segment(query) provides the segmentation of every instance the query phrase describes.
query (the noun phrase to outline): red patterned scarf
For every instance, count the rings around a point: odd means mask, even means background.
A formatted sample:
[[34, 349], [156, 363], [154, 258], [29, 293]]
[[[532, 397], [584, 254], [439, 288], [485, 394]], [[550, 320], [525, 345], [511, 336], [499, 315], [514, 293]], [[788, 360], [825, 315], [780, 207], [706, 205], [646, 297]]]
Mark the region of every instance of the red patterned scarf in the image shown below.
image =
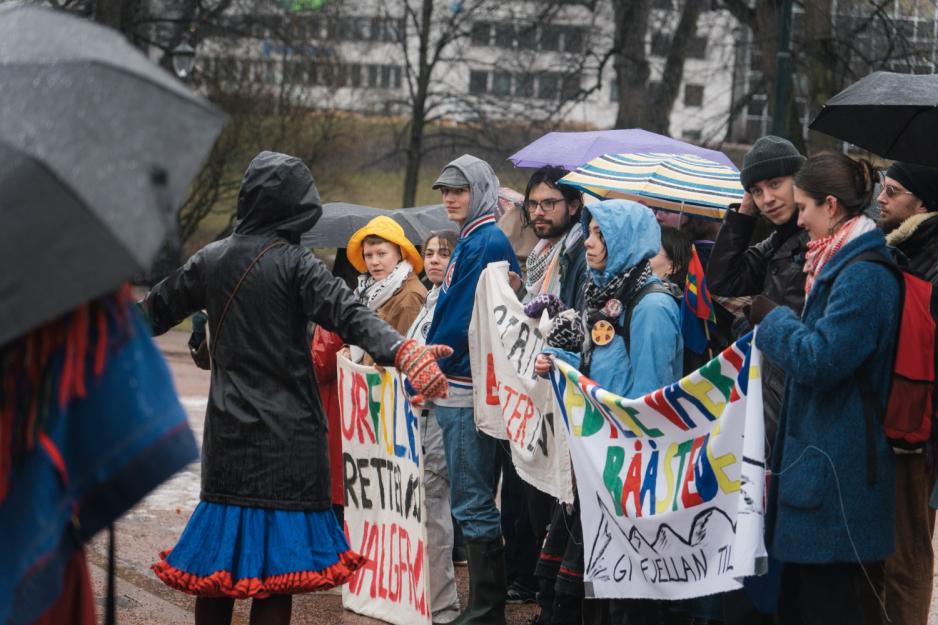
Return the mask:
[[876, 225], [872, 220], [862, 214], [845, 221], [833, 234], [826, 237], [808, 242], [804, 271], [806, 275], [805, 289], [806, 295], [810, 293], [816, 278], [830, 259], [846, 244], [860, 236], [875, 229]]

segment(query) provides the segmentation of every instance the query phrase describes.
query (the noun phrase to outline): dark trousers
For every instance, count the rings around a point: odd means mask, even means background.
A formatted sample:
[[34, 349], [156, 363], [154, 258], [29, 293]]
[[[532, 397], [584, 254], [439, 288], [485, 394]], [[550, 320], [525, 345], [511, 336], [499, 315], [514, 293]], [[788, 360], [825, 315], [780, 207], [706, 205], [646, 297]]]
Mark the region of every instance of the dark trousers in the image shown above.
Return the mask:
[[864, 563], [872, 583], [872, 588], [859, 563], [812, 564], [785, 563], [782, 572], [781, 590], [778, 618], [779, 625], [861, 625], [869, 622], [862, 615], [880, 600], [876, 595], [881, 590], [883, 562]]
[[501, 474], [501, 519], [502, 533], [505, 540], [507, 575], [509, 584], [516, 584], [532, 592], [537, 590], [537, 580], [534, 574], [544, 534], [539, 537], [532, 533], [527, 501], [527, 490], [531, 488], [518, 475], [512, 462], [510, 447], [507, 441], [498, 441], [497, 456]]

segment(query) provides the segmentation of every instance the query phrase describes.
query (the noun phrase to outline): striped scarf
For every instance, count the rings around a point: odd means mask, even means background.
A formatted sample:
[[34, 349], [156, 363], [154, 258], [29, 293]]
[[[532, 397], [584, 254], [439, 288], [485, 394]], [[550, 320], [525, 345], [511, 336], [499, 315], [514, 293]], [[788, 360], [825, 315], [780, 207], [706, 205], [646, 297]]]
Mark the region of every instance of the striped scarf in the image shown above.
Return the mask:
[[876, 224], [870, 219], [862, 214], [845, 221], [834, 233], [826, 237], [808, 242], [804, 271], [806, 275], [805, 290], [806, 295], [810, 293], [816, 278], [820, 274], [827, 263], [843, 246], [864, 234], [876, 229]]

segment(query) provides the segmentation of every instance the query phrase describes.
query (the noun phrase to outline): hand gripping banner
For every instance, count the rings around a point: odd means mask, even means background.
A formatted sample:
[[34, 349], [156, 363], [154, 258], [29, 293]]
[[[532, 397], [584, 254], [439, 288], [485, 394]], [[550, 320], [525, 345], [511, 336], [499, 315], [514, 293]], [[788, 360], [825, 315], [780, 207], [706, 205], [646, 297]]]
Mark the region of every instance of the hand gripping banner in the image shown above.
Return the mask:
[[586, 594], [591, 597], [685, 599], [741, 588], [741, 578], [762, 573], [766, 555], [763, 539], [765, 474], [760, 355], [748, 334], [704, 366], [676, 383], [634, 400], [614, 395], [557, 358], [551, 378], [561, 417], [566, 427], [576, 477], [584, 539]]

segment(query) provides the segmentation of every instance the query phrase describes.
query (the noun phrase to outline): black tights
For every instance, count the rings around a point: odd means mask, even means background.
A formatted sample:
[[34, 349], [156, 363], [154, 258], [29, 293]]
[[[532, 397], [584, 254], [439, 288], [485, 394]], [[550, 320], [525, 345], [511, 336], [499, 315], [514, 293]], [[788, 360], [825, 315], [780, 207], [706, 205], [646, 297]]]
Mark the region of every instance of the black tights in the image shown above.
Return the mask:
[[[289, 625], [291, 619], [292, 605], [292, 595], [272, 595], [265, 599], [253, 599], [250, 616], [250, 625]], [[235, 600], [231, 598], [217, 598], [197, 597], [195, 609], [195, 625], [230, 625]]]

